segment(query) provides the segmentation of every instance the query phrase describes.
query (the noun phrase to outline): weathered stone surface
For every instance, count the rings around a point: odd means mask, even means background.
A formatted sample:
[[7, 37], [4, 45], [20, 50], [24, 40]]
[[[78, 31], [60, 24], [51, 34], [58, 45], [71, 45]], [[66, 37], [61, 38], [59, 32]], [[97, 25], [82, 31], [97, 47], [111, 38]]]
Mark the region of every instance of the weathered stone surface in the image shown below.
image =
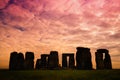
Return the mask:
[[[109, 53], [110, 52], [106, 49], [98, 49], [96, 53], [95, 52], [96, 58], [96, 69], [112, 69], [111, 59]], [[102, 55], [105, 54], [105, 56]], [[104, 59], [104, 57], [105, 57], [105, 58]]]
[[92, 69], [92, 65], [91, 56], [90, 49], [88, 48], [81, 47], [77, 47], [76, 58], [76, 68], [78, 69], [82, 69], [91, 70]]
[[[74, 68], [75, 66], [74, 53], [63, 53], [62, 56], [62, 67], [65, 68]], [[67, 62], [67, 57], [69, 57], [69, 60]]]
[[25, 57], [25, 62], [24, 67], [27, 71], [28, 70], [34, 69], [34, 53], [32, 52], [26, 52]]

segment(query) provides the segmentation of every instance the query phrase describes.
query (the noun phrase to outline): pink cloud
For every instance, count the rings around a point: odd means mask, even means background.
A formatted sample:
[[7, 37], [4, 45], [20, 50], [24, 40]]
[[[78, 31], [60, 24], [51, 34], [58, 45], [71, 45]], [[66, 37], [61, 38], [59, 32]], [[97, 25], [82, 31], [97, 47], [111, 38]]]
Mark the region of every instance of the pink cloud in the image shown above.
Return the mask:
[[[0, 43], [3, 47], [0, 47], [0, 51], [4, 51], [4, 54], [8, 54], [10, 51], [15, 50], [22, 51], [31, 50], [37, 53], [41, 53], [48, 52], [55, 49], [60, 51], [61, 53], [63, 52], [72, 51], [70, 52], [75, 52], [75, 47], [80, 46], [85, 46], [89, 47], [93, 49], [102, 48], [107, 48], [111, 50], [111, 54], [120, 54], [117, 52], [113, 53], [115, 50], [118, 51], [118, 48], [120, 48], [119, 43], [120, 45], [120, 32], [119, 34], [120, 28], [119, 29], [120, 22], [119, 24], [120, 17], [120, 13], [119, 8], [120, 10], [120, 5], [119, 0], [62, 0], [64, 1], [58, 0], [51, 0], [53, 1], [47, 0], [11, 0], [15, 2], [8, 4], [8, 0], [1, 0], [0, 3]], [[8, 50], [7, 52], [6, 48], [7, 46]], [[8, 6], [5, 8], [6, 4]], [[114, 57], [113, 60], [114, 62]]]

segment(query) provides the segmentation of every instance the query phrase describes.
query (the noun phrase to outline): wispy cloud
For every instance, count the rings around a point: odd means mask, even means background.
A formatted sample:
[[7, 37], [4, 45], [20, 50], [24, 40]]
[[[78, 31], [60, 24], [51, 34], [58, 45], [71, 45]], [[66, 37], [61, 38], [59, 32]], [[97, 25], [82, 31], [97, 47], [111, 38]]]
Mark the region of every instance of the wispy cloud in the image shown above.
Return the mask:
[[[75, 51], [75, 47], [80, 46], [85, 46], [96, 49], [99, 48], [106, 48], [111, 50], [111, 54], [116, 54], [114, 55], [119, 54], [120, 42], [120, 26], [119, 28], [120, 22], [120, 10], [119, 12], [120, 5], [119, 0], [61, 0], [11, 0], [2, 0], [0, 4], [0, 34], [1, 40], [0, 38], [0, 43], [2, 47], [0, 47], [0, 51], [4, 51], [5, 54], [8, 54], [10, 51], [15, 50], [23, 51], [30, 50], [34, 51], [38, 53], [40, 51], [44, 53], [54, 49], [59, 50], [61, 53], [65, 51], [65, 52], [69, 51], [73, 52]], [[10, 49], [6, 50], [6, 47]], [[115, 51], [119, 51], [115, 53], [114, 53]]]

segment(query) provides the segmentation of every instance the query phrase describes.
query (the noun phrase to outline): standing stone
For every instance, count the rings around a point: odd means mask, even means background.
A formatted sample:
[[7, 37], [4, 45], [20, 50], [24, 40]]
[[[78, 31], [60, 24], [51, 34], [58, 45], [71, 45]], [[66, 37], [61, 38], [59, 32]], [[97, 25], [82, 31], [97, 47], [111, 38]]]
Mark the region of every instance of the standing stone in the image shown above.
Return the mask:
[[104, 69], [104, 65], [103, 58], [103, 54], [96, 52], [95, 55], [96, 65], [96, 69]]
[[[75, 53], [66, 53], [62, 54], [62, 67], [65, 68], [74, 68], [75, 67], [74, 54]], [[67, 57], [69, 57], [69, 60], [67, 62]]]
[[18, 57], [18, 53], [16, 52], [11, 52], [10, 57], [9, 66], [9, 70], [17, 70]]
[[17, 65], [17, 69], [19, 70], [23, 70], [24, 68], [24, 57], [23, 53], [19, 53], [18, 56], [17, 62], [18, 60]]
[[69, 54], [69, 68], [74, 68], [75, 66], [74, 54]]
[[77, 47], [76, 58], [76, 65], [77, 69], [90, 70], [92, 69], [92, 65], [91, 56], [90, 49], [88, 48], [81, 47]]
[[34, 69], [34, 53], [32, 52], [26, 52], [25, 57], [25, 69], [28, 70]]
[[24, 57], [22, 53], [19, 53], [19, 54], [16, 52], [12, 52], [10, 56], [9, 69], [12, 70], [23, 70], [24, 68]]
[[48, 65], [49, 69], [57, 69], [59, 65], [58, 52], [56, 51], [51, 51], [49, 56], [48, 59]]
[[68, 63], [67, 60], [66, 54], [62, 54], [62, 66], [63, 68], [67, 68], [68, 67], [67, 64]]
[[105, 55], [104, 64], [105, 69], [112, 69], [112, 65], [110, 56], [107, 52]]
[[[110, 59], [109, 51], [106, 49], [98, 49], [96, 53], [96, 69], [112, 69], [111, 58]], [[102, 55], [105, 54], [105, 56]], [[104, 59], [104, 57], [105, 57], [105, 58]]]
[[41, 59], [37, 59], [35, 69], [41, 69], [42, 68], [41, 65]]
[[43, 69], [47, 69], [48, 67], [48, 60], [49, 54], [41, 54], [41, 68]]

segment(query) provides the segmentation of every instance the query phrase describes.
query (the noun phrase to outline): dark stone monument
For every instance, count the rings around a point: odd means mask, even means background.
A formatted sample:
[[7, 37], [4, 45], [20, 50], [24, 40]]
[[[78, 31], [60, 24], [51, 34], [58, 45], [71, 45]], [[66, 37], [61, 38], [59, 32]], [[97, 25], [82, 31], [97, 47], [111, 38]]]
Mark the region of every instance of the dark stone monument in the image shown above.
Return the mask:
[[26, 52], [25, 57], [25, 65], [24, 66], [25, 70], [30, 70], [34, 69], [34, 53], [32, 52]]
[[41, 69], [42, 68], [41, 63], [41, 59], [37, 59], [35, 69]]
[[24, 57], [23, 53], [19, 53], [18, 55], [17, 64], [17, 69], [19, 70], [23, 70], [24, 68]]
[[110, 56], [107, 52], [105, 55], [104, 64], [104, 68], [107, 69], [112, 69], [112, 65]]
[[17, 65], [18, 59], [17, 61], [18, 57], [18, 53], [16, 52], [11, 52], [10, 57], [9, 66], [9, 70], [17, 70]]
[[96, 53], [95, 54], [96, 59], [95, 57], [96, 63], [96, 69], [112, 69], [111, 59], [109, 53], [110, 52], [106, 49], [98, 49]]
[[49, 54], [41, 54], [41, 68], [43, 69], [47, 69], [48, 67], [48, 60]]
[[48, 59], [48, 68], [51, 69], [57, 69], [59, 65], [58, 52], [56, 51], [51, 51], [49, 56]]
[[24, 68], [24, 57], [22, 53], [19, 53], [19, 54], [16, 52], [12, 52], [10, 56], [9, 69], [12, 70], [23, 70]]
[[[65, 68], [74, 68], [75, 67], [74, 54], [75, 53], [66, 53], [62, 54], [62, 67]], [[69, 57], [69, 60], [67, 60], [67, 57]]]
[[76, 68], [78, 69], [87, 70], [91, 70], [92, 69], [92, 65], [91, 56], [90, 49], [88, 48], [81, 47], [77, 47], [76, 58]]

